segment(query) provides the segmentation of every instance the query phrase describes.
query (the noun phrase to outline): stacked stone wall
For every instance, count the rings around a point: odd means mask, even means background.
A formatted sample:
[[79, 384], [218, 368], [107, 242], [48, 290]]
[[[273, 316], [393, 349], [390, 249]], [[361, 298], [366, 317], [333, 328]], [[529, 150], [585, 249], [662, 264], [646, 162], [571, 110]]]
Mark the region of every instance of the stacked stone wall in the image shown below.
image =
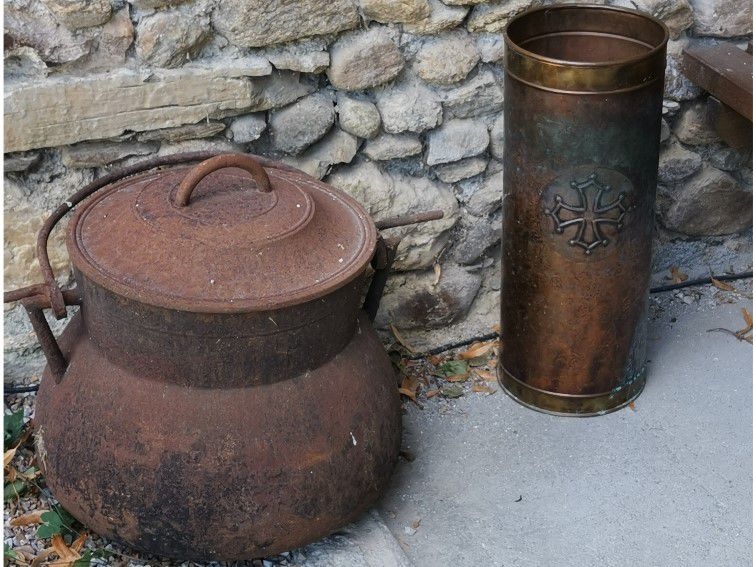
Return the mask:
[[[354, 195], [376, 219], [434, 208], [444, 209], [445, 219], [395, 231], [404, 237], [377, 324], [385, 328], [391, 322], [418, 342], [434, 342], [490, 330], [497, 320], [502, 169], [507, 150], [503, 136], [503, 28], [514, 15], [540, 2], [531, 0], [481, 2], [474, 0], [191, 0], [5, 0], [5, 283], [7, 290], [40, 280], [34, 253], [35, 233], [49, 212], [86, 183], [112, 169], [152, 156], [202, 149], [252, 152], [283, 160]], [[719, 269], [740, 268], [750, 255], [752, 155], [727, 148], [706, 125], [703, 94], [680, 73], [681, 50], [688, 44], [746, 43], [751, 35], [751, 3], [747, 0], [612, 0], [612, 4], [640, 9], [663, 19], [671, 29], [658, 203], [659, 247], [655, 268], [659, 276], [672, 265]], [[38, 349], [20, 307], [5, 309], [7, 374], [21, 378], [38, 369]], [[71, 277], [61, 228], [51, 240], [52, 263], [63, 281]]]

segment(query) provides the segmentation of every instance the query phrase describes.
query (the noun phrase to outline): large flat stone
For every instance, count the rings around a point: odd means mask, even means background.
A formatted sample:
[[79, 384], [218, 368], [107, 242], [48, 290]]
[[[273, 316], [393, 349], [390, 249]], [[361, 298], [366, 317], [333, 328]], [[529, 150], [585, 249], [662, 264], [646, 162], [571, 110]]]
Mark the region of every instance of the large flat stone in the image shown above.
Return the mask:
[[139, 73], [126, 71], [118, 73], [93, 75], [81, 78], [63, 77], [51, 80], [44, 84], [32, 83], [6, 85], [5, 102], [5, 151], [9, 152], [71, 144], [81, 141], [118, 136], [127, 130], [141, 131], [192, 124], [206, 118], [236, 113], [254, 105], [249, 80], [237, 78], [207, 76], [198, 70], [180, 70], [146, 78]]
[[223, 35], [236, 45], [251, 47], [259, 47], [281, 43], [302, 38], [335, 33], [357, 27], [360, 21], [356, 5], [349, 0], [332, 0], [328, 2], [322, 2], [315, 0], [283, 0], [272, 2], [265, 0], [225, 0], [219, 3], [212, 16], [213, 25]]

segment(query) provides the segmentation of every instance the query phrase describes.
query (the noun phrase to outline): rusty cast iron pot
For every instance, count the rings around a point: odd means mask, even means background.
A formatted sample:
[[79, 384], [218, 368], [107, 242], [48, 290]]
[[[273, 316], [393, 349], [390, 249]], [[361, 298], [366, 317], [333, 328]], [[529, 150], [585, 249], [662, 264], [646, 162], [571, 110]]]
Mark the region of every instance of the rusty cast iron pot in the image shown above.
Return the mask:
[[[38, 458], [52, 492], [69, 512], [94, 531], [153, 554], [194, 560], [237, 560], [274, 554], [315, 541], [355, 518], [375, 501], [388, 481], [398, 455], [401, 433], [399, 402], [391, 364], [371, 325], [397, 242], [386, 244], [362, 206], [345, 194], [294, 169], [244, 154], [215, 156], [194, 167], [186, 163], [209, 157], [209, 153], [165, 157], [104, 177], [79, 192], [52, 214], [39, 234], [38, 255], [46, 283], [6, 294], [6, 301], [22, 300], [48, 359], [36, 408]], [[46, 247], [51, 228], [71, 207], [88, 197], [69, 224], [67, 244], [78, 286], [61, 292], [50, 269]], [[66, 305], [81, 305], [57, 344], [41, 310], [50, 307], [59, 318], [66, 317]], [[371, 260], [376, 270], [363, 310], [360, 302]], [[392, 226], [441, 217], [433, 213], [384, 223]]]

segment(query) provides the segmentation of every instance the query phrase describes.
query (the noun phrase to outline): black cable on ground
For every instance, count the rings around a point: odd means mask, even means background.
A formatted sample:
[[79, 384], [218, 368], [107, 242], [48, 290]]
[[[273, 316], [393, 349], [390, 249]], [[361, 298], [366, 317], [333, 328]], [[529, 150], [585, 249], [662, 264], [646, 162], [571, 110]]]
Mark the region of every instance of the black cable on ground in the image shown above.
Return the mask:
[[39, 384], [27, 386], [13, 386], [5, 383], [4, 392], [5, 395], [9, 395], [23, 393], [35, 392], [39, 389]]
[[[654, 287], [649, 290], [650, 294], [660, 293], [690, 287], [702, 285], [713, 285], [713, 279], [722, 282], [746, 279], [754, 277], [752, 271], [735, 274], [726, 274], [690, 280], [674, 284], [665, 285]], [[477, 336], [451, 343], [445, 344], [421, 353], [413, 353], [407, 358], [411, 360], [421, 359], [425, 357], [439, 354], [443, 352], [464, 346], [475, 342], [493, 340], [498, 338], [498, 333], [490, 333], [483, 335]]]
[[[650, 289], [650, 294], [660, 293], [695, 286], [713, 284], [712, 280], [715, 279], [721, 282], [748, 279], [753, 277], [752, 271], [735, 274], [726, 274], [704, 278], [689, 280], [675, 284], [671, 284], [654, 287]], [[414, 353], [406, 358], [413, 360], [435, 355], [476, 342], [492, 340], [498, 338], [498, 333], [493, 332], [483, 335], [476, 336], [455, 342], [442, 345], [421, 353]], [[40, 385], [22, 386], [14, 386], [6, 384], [4, 390], [4, 395], [10, 395], [23, 393], [36, 392]]]
[[650, 289], [650, 294], [658, 293], [680, 289], [700, 285], [713, 284], [712, 279], [715, 279], [721, 282], [728, 281], [733, 281], [751, 278], [753, 277], [753, 272], [751, 271], [735, 274], [727, 274], [716, 276], [712, 276], [708, 278], [702, 278], [691, 280], [687, 280], [683, 282], [655, 287]]

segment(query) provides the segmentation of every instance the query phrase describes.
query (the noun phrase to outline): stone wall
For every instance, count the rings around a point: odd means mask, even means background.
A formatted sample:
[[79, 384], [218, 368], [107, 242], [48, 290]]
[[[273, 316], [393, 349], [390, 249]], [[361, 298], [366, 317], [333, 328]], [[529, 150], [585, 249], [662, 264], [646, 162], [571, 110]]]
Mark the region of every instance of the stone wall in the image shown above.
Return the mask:
[[[98, 175], [149, 156], [193, 150], [247, 151], [279, 158], [351, 193], [377, 218], [442, 207], [445, 219], [421, 226], [396, 230], [405, 236], [378, 322], [384, 329], [390, 321], [420, 344], [489, 331], [497, 319], [502, 161], [504, 157], [503, 116], [502, 30], [511, 17], [539, 1], [419, 0], [265, 0], [5, 0], [5, 284], [8, 289], [40, 281], [33, 249], [35, 234], [45, 216], [67, 196]], [[689, 43], [744, 42], [751, 33], [751, 3], [747, 0], [611, 0], [618, 5], [636, 7], [660, 17], [671, 27], [659, 199], [659, 275], [673, 264], [722, 269], [750, 261], [751, 159], [725, 147], [704, 124], [702, 94], [680, 74], [681, 49]], [[6, 370], [11, 379], [36, 371], [35, 343], [20, 308], [6, 309]], [[62, 280], [69, 277], [61, 229], [51, 242], [53, 263]]]

